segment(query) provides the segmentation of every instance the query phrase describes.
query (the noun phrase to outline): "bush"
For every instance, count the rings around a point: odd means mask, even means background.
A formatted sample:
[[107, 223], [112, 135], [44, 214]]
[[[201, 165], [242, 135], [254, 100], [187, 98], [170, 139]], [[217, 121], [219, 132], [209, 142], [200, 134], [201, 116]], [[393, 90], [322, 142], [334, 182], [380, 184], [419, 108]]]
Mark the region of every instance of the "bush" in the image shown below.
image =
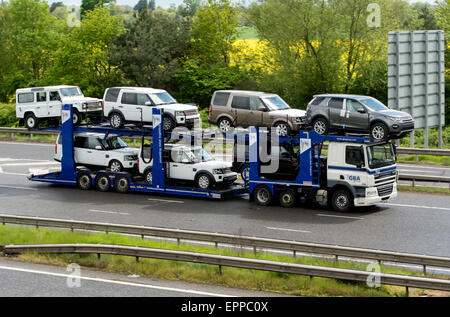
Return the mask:
[[13, 104], [1, 104], [0, 102], [0, 126], [6, 127], [10, 127], [17, 126], [19, 121], [20, 120], [16, 118], [15, 109], [15, 105]]

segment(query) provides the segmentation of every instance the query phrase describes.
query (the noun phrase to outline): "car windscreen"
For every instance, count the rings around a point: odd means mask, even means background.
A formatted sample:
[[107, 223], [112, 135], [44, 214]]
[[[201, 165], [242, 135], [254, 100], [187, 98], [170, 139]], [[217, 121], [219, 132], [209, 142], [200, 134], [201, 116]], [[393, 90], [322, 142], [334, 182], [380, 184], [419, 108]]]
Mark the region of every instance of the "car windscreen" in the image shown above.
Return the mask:
[[372, 169], [390, 165], [395, 164], [396, 159], [395, 156], [395, 152], [392, 143], [385, 143], [387, 144], [369, 146], [367, 149], [368, 161], [369, 167]]
[[194, 161], [199, 162], [211, 161], [214, 160], [212, 156], [206, 151], [202, 148], [196, 148], [192, 150], [192, 152], [194, 155]]
[[60, 91], [61, 95], [65, 97], [78, 96], [82, 96], [82, 94], [81, 90], [77, 87], [71, 87], [67, 88], [61, 88]]
[[161, 93], [157, 93], [151, 94], [151, 98], [156, 105], [167, 104], [176, 103], [176, 100], [167, 92], [159, 92]]
[[278, 96], [276, 96], [272, 97], [262, 98], [264, 102], [270, 109], [271, 110], [279, 110], [290, 109], [290, 107], [282, 98]]
[[127, 147], [127, 144], [122, 140], [118, 137], [111, 137], [109, 138], [103, 139], [99, 139], [99, 140], [104, 148], [106, 149], [104, 150], [111, 150], [123, 148]]
[[388, 110], [389, 108], [379, 101], [373, 98], [368, 98], [364, 99], [359, 99], [359, 101], [369, 108], [374, 111], [377, 111]]

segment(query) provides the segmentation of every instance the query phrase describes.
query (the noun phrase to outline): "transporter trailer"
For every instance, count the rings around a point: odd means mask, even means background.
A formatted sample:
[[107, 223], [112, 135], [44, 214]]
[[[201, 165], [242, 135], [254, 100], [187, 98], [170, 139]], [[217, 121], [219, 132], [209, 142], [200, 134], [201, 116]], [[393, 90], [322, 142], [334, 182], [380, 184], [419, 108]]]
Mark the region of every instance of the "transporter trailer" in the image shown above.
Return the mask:
[[[312, 203], [325, 204], [337, 211], [344, 212], [350, 211], [354, 206], [368, 206], [384, 202], [397, 196], [397, 181], [398, 177], [395, 158], [395, 148], [391, 142], [374, 142], [371, 138], [346, 136], [320, 135], [313, 131], [301, 131], [295, 136], [276, 136], [276, 143], [289, 143], [298, 147], [299, 170], [294, 181], [280, 181], [260, 176], [262, 168], [260, 146], [274, 135], [256, 127], [250, 127], [248, 132], [235, 134], [225, 133], [202, 135], [209, 138], [221, 136], [227, 139], [234, 139], [235, 147], [249, 145], [249, 154], [245, 162], [248, 167], [248, 178], [242, 183], [235, 184], [223, 189], [203, 189], [186, 186], [172, 186], [166, 176], [166, 166], [163, 155], [164, 145], [171, 133], [163, 131], [162, 123], [164, 114], [160, 109], [153, 109], [153, 126], [151, 130], [116, 129], [102, 125], [74, 126], [72, 119], [72, 105], [63, 105], [61, 115], [61, 127], [46, 129], [61, 131], [62, 149], [61, 169], [57, 171], [34, 172], [27, 178], [32, 181], [36, 181], [77, 186], [82, 189], [96, 188], [101, 191], [113, 189], [120, 193], [133, 192], [154, 193], [219, 199], [249, 194], [251, 201], [255, 201], [258, 205], [267, 206], [278, 200], [282, 207], [293, 207], [300, 203]], [[152, 181], [150, 185], [143, 178], [128, 172], [113, 172], [106, 170], [93, 171], [86, 168], [76, 166], [74, 159], [74, 134], [87, 132], [131, 136], [152, 137]], [[327, 155], [322, 155], [324, 143], [328, 143]]]

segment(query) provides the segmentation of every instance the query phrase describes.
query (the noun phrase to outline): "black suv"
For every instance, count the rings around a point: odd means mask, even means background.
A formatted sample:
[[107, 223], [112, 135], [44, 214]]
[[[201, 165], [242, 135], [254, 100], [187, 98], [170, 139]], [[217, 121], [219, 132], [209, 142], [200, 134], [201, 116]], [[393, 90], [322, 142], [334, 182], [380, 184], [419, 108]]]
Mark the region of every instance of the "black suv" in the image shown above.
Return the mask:
[[308, 122], [317, 134], [326, 134], [331, 130], [350, 132], [369, 133], [371, 137], [377, 141], [384, 140], [388, 138], [402, 138], [414, 130], [414, 121], [410, 114], [400, 111], [390, 109], [373, 97], [358, 95], [327, 94], [315, 95], [311, 102], [308, 104], [306, 113]]

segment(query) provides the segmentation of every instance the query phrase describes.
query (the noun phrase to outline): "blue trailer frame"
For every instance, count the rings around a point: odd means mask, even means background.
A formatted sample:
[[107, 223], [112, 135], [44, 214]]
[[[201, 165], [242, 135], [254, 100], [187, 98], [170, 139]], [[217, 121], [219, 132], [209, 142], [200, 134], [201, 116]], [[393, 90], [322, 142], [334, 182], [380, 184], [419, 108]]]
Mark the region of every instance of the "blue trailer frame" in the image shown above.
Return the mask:
[[[166, 184], [165, 170], [163, 159], [163, 153], [165, 140], [170, 137], [170, 133], [164, 133], [162, 125], [164, 115], [162, 110], [153, 108], [153, 124], [151, 130], [140, 130], [116, 129], [101, 125], [79, 126], [75, 127], [73, 124], [73, 110], [72, 105], [63, 104], [61, 114], [61, 126], [56, 128], [49, 128], [45, 130], [56, 130], [61, 132], [62, 142], [62, 148], [61, 171], [29, 176], [28, 180], [76, 186], [80, 176], [88, 173], [90, 180], [89, 187], [96, 185], [97, 177], [101, 175], [107, 175], [109, 182], [109, 188], [116, 188], [116, 181], [124, 177], [128, 182], [128, 190], [131, 192], [137, 192], [167, 194], [220, 199], [227, 197], [241, 196], [247, 193], [246, 184], [242, 185], [234, 185], [229, 188], [221, 190], [201, 189], [197, 188], [174, 186], [170, 186]], [[74, 141], [73, 134], [83, 132], [101, 133], [106, 135], [111, 134], [125, 136], [145, 136], [153, 138], [152, 151], [153, 158], [152, 175], [152, 184], [141, 183], [134, 181], [132, 176], [125, 172], [114, 173], [106, 170], [94, 171], [83, 168], [78, 169], [75, 164], [74, 157]]]

